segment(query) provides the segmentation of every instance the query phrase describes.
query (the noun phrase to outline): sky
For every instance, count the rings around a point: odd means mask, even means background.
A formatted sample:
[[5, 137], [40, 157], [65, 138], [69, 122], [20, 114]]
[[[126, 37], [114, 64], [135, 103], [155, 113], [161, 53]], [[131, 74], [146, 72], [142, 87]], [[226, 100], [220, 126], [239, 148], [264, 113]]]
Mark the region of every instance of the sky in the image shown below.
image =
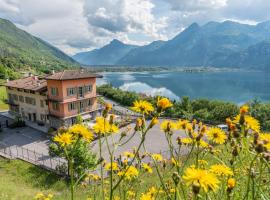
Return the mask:
[[80, 52], [102, 47], [114, 39], [118, 39], [125, 43], [131, 44], [144, 45], [156, 40], [167, 40], [178, 34], [188, 26], [194, 22], [202, 25], [210, 21], [220, 21], [230, 20], [250, 24], [255, 24], [259, 22], [270, 20], [270, 0], [0, 0], [0, 18], [4, 18], [10, 20], [20, 28], [30, 33], [47, 41], [70, 55]]

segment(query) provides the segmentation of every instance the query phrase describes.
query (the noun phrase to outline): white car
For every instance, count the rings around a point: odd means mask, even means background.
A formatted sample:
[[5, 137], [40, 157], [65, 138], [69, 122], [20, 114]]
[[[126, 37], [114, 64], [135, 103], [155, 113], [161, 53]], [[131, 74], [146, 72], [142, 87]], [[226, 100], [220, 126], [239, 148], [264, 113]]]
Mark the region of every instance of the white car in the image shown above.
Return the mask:
[[219, 125], [216, 126], [224, 131], [228, 131], [228, 126], [224, 124], [221, 124]]

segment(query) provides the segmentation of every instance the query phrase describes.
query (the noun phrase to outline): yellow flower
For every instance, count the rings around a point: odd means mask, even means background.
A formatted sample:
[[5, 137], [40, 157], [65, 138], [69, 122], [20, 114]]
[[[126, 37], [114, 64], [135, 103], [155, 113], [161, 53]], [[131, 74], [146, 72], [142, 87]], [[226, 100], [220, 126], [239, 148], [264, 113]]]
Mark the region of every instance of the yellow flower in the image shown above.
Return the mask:
[[76, 124], [72, 126], [67, 130], [71, 133], [75, 135], [77, 135], [83, 138], [88, 141], [94, 140], [93, 139], [93, 133], [89, 131], [89, 129], [83, 125], [79, 124]]
[[47, 197], [50, 199], [53, 198], [54, 195], [50, 193], [49, 193]]
[[199, 143], [198, 141], [199, 146], [203, 148], [207, 148], [209, 145], [209, 144], [201, 139], [200, 139]]
[[233, 176], [233, 172], [230, 168], [225, 165], [219, 164], [215, 164], [217, 165], [213, 165], [211, 166], [209, 171], [219, 176]]
[[148, 193], [149, 195], [154, 196], [156, 194], [157, 190], [156, 188], [152, 186], [153, 187], [149, 188]]
[[148, 164], [144, 163], [143, 162], [142, 167], [146, 172], [147, 172], [151, 174], [152, 172], [153, 174], [153, 170], [152, 169]]
[[[245, 127], [246, 125], [247, 129], [250, 129], [257, 132], [260, 132], [260, 125], [259, 121], [252, 117], [248, 115], [245, 115], [244, 117], [245, 123]], [[234, 118], [233, 122], [235, 123], [239, 123], [241, 117], [242, 116], [238, 115]]]
[[205, 192], [208, 192], [210, 190], [216, 191], [218, 188], [219, 181], [215, 175], [211, 173], [206, 170], [201, 169], [197, 169], [194, 167], [190, 167], [185, 170], [185, 174], [183, 175], [183, 179], [186, 183], [187, 187], [188, 186], [195, 184], [199, 184], [200, 188], [201, 186]]
[[243, 115], [247, 113], [249, 109], [248, 105], [243, 105], [240, 109], [240, 114], [242, 114]]
[[171, 193], [175, 193], [175, 189], [173, 188], [172, 188], [168, 191]]
[[134, 178], [138, 177], [139, 173], [139, 171], [133, 166], [128, 166], [128, 168], [125, 174], [124, 173], [125, 170], [118, 173], [118, 176], [124, 176], [122, 175], [126, 176], [124, 177], [126, 180], [130, 180]]
[[179, 167], [180, 165], [179, 161], [173, 158], [171, 160], [173, 166], [175, 166]]
[[112, 109], [112, 105], [110, 103], [106, 103], [105, 105], [105, 109], [108, 111]]
[[236, 184], [236, 180], [233, 178], [229, 178], [227, 182], [227, 186], [229, 189], [233, 189], [234, 188]]
[[73, 143], [74, 139], [73, 140], [73, 135], [67, 132], [63, 133], [59, 135], [56, 135], [53, 140], [58, 143], [63, 147], [64, 147]]
[[122, 154], [128, 158], [134, 158], [135, 155], [132, 153], [127, 151]]
[[113, 170], [111, 171], [115, 171], [119, 170], [118, 164], [116, 162], [112, 162], [112, 166], [111, 163], [106, 164], [105, 166], [105, 170], [109, 171]]
[[265, 134], [260, 134], [259, 136], [259, 140], [263, 142], [264, 146], [267, 150], [270, 150], [270, 133], [263, 133]]
[[91, 180], [96, 181], [100, 180], [102, 178], [98, 175], [94, 174], [89, 174], [88, 176]]
[[208, 162], [205, 160], [198, 160], [198, 162], [199, 164], [204, 166], [208, 165]]
[[131, 109], [137, 112], [142, 113], [148, 114], [154, 111], [154, 108], [151, 103], [148, 102], [143, 100], [138, 100], [140, 101], [136, 101], [133, 103], [133, 107]]
[[175, 130], [176, 126], [174, 122], [168, 120], [164, 120], [161, 124], [160, 126], [161, 130], [162, 130], [166, 133], [171, 132], [174, 128]]
[[135, 197], [136, 193], [134, 191], [128, 190], [127, 192], [128, 196], [132, 198]]
[[211, 139], [214, 143], [219, 144], [224, 144], [227, 138], [227, 137], [224, 131], [219, 128], [215, 127], [213, 127], [209, 129], [206, 134], [207, 134], [207, 135], [210, 141]]
[[38, 199], [39, 200], [45, 197], [46, 196], [42, 193], [40, 192], [35, 195], [35, 199]]
[[106, 134], [117, 133], [119, 130], [117, 126], [113, 124], [111, 124], [103, 117], [97, 117], [96, 120], [96, 122], [94, 126], [93, 127], [93, 128], [95, 132], [95, 133], [100, 134], [104, 134], [102, 135]]
[[160, 98], [162, 99], [158, 99], [157, 103], [157, 107], [161, 109], [162, 110], [164, 110], [170, 107], [172, 107], [173, 104], [172, 104], [168, 98]]
[[149, 127], [151, 128], [158, 123], [159, 123], [159, 120], [155, 117], [153, 117], [150, 123]]
[[161, 154], [152, 154], [152, 157], [155, 161], [160, 162], [164, 159], [163, 158]]
[[190, 144], [194, 141], [190, 138], [181, 138], [181, 142], [186, 145], [189, 144]]
[[190, 122], [187, 120], [179, 120], [177, 124], [178, 129], [185, 130], [186, 130], [187, 126], [187, 124]]
[[147, 193], [145, 194], [146, 193], [142, 193], [140, 199], [141, 200], [154, 200], [154, 197]]

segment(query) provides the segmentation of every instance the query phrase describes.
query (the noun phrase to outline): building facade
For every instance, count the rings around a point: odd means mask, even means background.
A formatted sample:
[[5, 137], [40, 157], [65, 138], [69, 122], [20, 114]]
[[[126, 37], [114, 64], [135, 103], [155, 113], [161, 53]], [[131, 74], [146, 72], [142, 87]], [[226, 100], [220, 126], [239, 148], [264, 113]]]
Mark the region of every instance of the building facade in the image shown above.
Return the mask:
[[75, 123], [78, 116], [80, 116], [84, 120], [89, 120], [94, 118], [99, 109], [97, 102], [96, 89], [96, 78], [101, 78], [102, 76], [91, 73], [85, 70], [66, 70], [66, 71], [55, 73], [44, 78], [39, 78], [35, 76], [31, 76], [21, 79], [7, 82], [6, 85], [8, 97], [9, 110], [11, 114], [19, 116], [26, 120], [46, 124], [51, 127], [56, 128], [63, 126], [69, 126]]

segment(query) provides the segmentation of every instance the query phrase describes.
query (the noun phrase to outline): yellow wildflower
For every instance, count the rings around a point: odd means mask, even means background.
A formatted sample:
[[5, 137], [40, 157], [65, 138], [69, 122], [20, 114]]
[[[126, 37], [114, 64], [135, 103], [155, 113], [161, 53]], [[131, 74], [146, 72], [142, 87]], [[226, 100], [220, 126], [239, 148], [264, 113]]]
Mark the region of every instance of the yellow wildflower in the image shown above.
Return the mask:
[[[245, 115], [244, 117], [245, 123], [245, 127], [246, 125], [247, 129], [250, 129], [257, 132], [260, 132], [260, 125], [259, 121], [252, 117], [248, 115]], [[233, 122], [235, 123], [239, 123], [241, 117], [242, 116], [238, 115], [234, 118]]]
[[234, 188], [236, 184], [236, 180], [233, 178], [229, 178], [227, 182], [227, 186], [229, 189], [233, 189]]
[[201, 169], [197, 169], [194, 167], [190, 167], [185, 170], [185, 174], [183, 175], [183, 179], [186, 183], [189, 186], [195, 184], [199, 184], [200, 188], [201, 186], [205, 192], [208, 192], [210, 190], [216, 191], [218, 188], [219, 181], [215, 175], [206, 170]]
[[105, 109], [108, 111], [112, 109], [112, 105], [110, 103], [106, 103], [105, 105]]
[[146, 193], [142, 193], [140, 197], [140, 200], [154, 200], [154, 197], [147, 193], [145, 194]]
[[128, 158], [134, 158], [135, 155], [132, 153], [127, 151], [122, 154]]
[[135, 197], [136, 193], [134, 191], [128, 190], [127, 193], [128, 196], [132, 198]]
[[76, 124], [72, 126], [67, 130], [71, 133], [75, 135], [77, 135], [83, 138], [88, 141], [94, 140], [93, 139], [93, 133], [89, 131], [89, 129], [83, 125], [79, 124]]
[[177, 124], [178, 125], [178, 129], [185, 130], [186, 130], [187, 124], [190, 122], [187, 120], [179, 120]]
[[136, 101], [133, 103], [133, 107], [131, 109], [137, 112], [142, 113], [148, 114], [154, 111], [154, 108], [151, 103], [148, 102], [143, 100], [138, 100], [140, 101]]
[[171, 160], [173, 166], [175, 166], [179, 167], [180, 165], [179, 161], [173, 158]]
[[248, 105], [243, 105], [240, 109], [240, 114], [242, 114], [243, 115], [247, 113], [249, 109]]
[[74, 139], [73, 140], [73, 135], [67, 132], [63, 133], [59, 135], [56, 135], [53, 140], [58, 143], [63, 147], [64, 147], [73, 143]]
[[162, 99], [158, 99], [157, 103], [157, 107], [161, 109], [162, 110], [164, 110], [170, 107], [172, 107], [173, 104], [172, 104], [168, 98], [160, 98]]
[[153, 171], [151, 167], [150, 168], [149, 164], [143, 163], [142, 166], [143, 169], [147, 172], [151, 174], [152, 172], [153, 174]]
[[139, 171], [133, 166], [128, 166], [128, 168], [125, 174], [124, 173], [125, 170], [120, 172], [118, 172], [118, 176], [124, 176], [122, 175], [126, 176], [124, 177], [126, 180], [130, 180], [134, 178], [138, 177], [139, 173]]
[[155, 161], [160, 162], [164, 159], [163, 158], [161, 154], [152, 154], [152, 157]]
[[201, 139], [200, 139], [199, 143], [198, 141], [199, 146], [203, 148], [206, 148], [210, 145], [208, 143]]
[[35, 195], [35, 199], [39, 200], [40, 199], [44, 198], [46, 196], [42, 193], [40, 192]]
[[221, 164], [215, 164], [217, 165], [212, 165], [210, 168], [210, 172], [211, 172], [219, 176], [233, 176], [233, 172], [230, 168], [225, 165]]
[[175, 130], [176, 126], [174, 122], [168, 120], [164, 120], [161, 124], [160, 126], [161, 130], [162, 130], [166, 133], [171, 132], [174, 128]]
[[155, 117], [153, 117], [150, 123], [149, 127], [151, 128], [158, 123], [159, 123], [159, 120]]
[[219, 128], [215, 127], [213, 127], [209, 129], [206, 134], [207, 134], [207, 135], [210, 141], [211, 139], [214, 143], [219, 144], [224, 144], [227, 138], [227, 137], [224, 131]]
[[96, 122], [94, 126], [93, 127], [94, 131], [96, 132], [94, 133], [101, 134], [106, 134], [117, 133], [119, 130], [117, 126], [113, 124], [111, 124], [103, 117], [97, 117], [96, 120]]
[[205, 160], [198, 160], [198, 163], [203, 166], [209, 165], [207, 164], [209, 163]]
[[181, 138], [181, 142], [186, 145], [189, 144], [190, 144], [194, 141], [190, 138]]
[[118, 164], [116, 162], [112, 162], [112, 163], [113, 164], [109, 163], [105, 165], [105, 170], [109, 171], [113, 170], [111, 171], [115, 171], [119, 170]]

